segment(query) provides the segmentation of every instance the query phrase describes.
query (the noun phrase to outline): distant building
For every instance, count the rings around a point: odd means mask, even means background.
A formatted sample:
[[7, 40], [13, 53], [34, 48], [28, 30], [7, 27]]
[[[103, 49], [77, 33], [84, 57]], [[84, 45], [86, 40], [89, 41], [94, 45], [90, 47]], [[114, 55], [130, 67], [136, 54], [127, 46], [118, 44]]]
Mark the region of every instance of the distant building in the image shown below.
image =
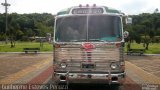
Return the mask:
[[47, 42], [47, 40], [48, 42], [47, 37], [40, 37], [37, 36], [33, 37], [29, 37], [29, 39], [34, 40], [37, 42]]

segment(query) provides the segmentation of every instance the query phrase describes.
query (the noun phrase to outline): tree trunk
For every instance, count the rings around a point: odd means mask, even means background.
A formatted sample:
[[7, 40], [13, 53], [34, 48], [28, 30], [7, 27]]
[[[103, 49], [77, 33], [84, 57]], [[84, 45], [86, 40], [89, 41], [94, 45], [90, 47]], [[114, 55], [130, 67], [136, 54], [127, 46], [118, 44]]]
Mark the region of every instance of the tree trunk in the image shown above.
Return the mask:
[[11, 39], [11, 48], [15, 47], [14, 46], [14, 41], [12, 35], [10, 41]]
[[130, 43], [130, 41], [127, 46], [127, 51], [129, 51], [131, 46]]
[[11, 40], [11, 48], [13, 48], [14, 47], [13, 42], [13, 40]]
[[146, 48], [145, 48], [147, 51], [149, 47], [149, 43], [146, 43]]

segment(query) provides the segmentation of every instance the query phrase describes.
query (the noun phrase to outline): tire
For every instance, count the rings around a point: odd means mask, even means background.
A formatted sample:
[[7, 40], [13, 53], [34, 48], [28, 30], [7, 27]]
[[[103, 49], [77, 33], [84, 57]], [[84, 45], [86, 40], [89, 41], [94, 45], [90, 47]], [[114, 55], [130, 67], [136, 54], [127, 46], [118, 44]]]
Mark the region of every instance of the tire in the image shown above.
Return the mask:
[[123, 90], [123, 85], [117, 84], [114, 84], [110, 85], [110, 90]]

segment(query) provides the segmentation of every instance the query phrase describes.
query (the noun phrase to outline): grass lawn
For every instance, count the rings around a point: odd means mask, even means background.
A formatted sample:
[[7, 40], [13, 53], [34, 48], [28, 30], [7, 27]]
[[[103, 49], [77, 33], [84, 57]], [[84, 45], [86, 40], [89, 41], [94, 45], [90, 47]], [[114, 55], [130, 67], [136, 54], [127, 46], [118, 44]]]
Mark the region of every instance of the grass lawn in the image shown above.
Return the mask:
[[0, 52], [23, 52], [23, 48], [40, 48], [40, 51], [44, 52], [51, 51], [53, 50], [52, 46], [53, 45], [48, 43], [48, 42], [43, 43], [43, 47], [40, 47], [40, 43], [38, 42], [16, 42], [16, 46], [14, 48], [10, 48], [10, 43], [6, 44], [4, 43], [0, 43]]
[[[4, 43], [0, 43], [0, 52], [23, 52], [23, 48], [32, 48], [30, 47], [35, 48], [40, 48], [41, 53], [42, 52], [52, 52], [53, 48], [52, 49], [52, 44], [50, 44], [47, 42], [46, 41], [43, 45], [43, 47], [40, 47], [40, 43], [38, 42], [16, 42], [16, 46], [14, 48], [10, 48], [10, 43], [6, 44]], [[160, 43], [150, 43], [149, 46], [149, 50], [146, 50], [145, 53], [152, 54], [160, 54]], [[144, 49], [143, 44], [144, 43], [139, 44], [135, 43], [132, 43], [131, 46], [131, 48], [136, 49]], [[126, 45], [127, 47], [127, 42]], [[126, 52], [126, 47], [125, 50]]]
[[[160, 54], [160, 43], [151, 43], [149, 44], [149, 49], [144, 52], [148, 54]], [[137, 43], [131, 43], [131, 47], [132, 49], [146, 49], [143, 47], [143, 43], [140, 44], [137, 44]], [[127, 46], [127, 45], [126, 45]], [[126, 49], [126, 48], [125, 49]], [[126, 51], [126, 50], [125, 50]]]

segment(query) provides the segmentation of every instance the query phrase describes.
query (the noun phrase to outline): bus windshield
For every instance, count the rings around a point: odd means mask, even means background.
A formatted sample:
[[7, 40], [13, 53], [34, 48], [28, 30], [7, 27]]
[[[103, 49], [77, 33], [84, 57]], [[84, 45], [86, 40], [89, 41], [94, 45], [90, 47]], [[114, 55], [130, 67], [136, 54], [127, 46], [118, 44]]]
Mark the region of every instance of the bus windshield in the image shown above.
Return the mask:
[[122, 27], [121, 25], [121, 21], [120, 17], [116, 16], [98, 15], [90, 15], [86, 16], [74, 16], [58, 18], [56, 22], [56, 26], [55, 41], [58, 42], [77, 42], [90, 41], [97, 42], [106, 41], [110, 41], [115, 42], [113, 41], [121, 40], [121, 31]]

